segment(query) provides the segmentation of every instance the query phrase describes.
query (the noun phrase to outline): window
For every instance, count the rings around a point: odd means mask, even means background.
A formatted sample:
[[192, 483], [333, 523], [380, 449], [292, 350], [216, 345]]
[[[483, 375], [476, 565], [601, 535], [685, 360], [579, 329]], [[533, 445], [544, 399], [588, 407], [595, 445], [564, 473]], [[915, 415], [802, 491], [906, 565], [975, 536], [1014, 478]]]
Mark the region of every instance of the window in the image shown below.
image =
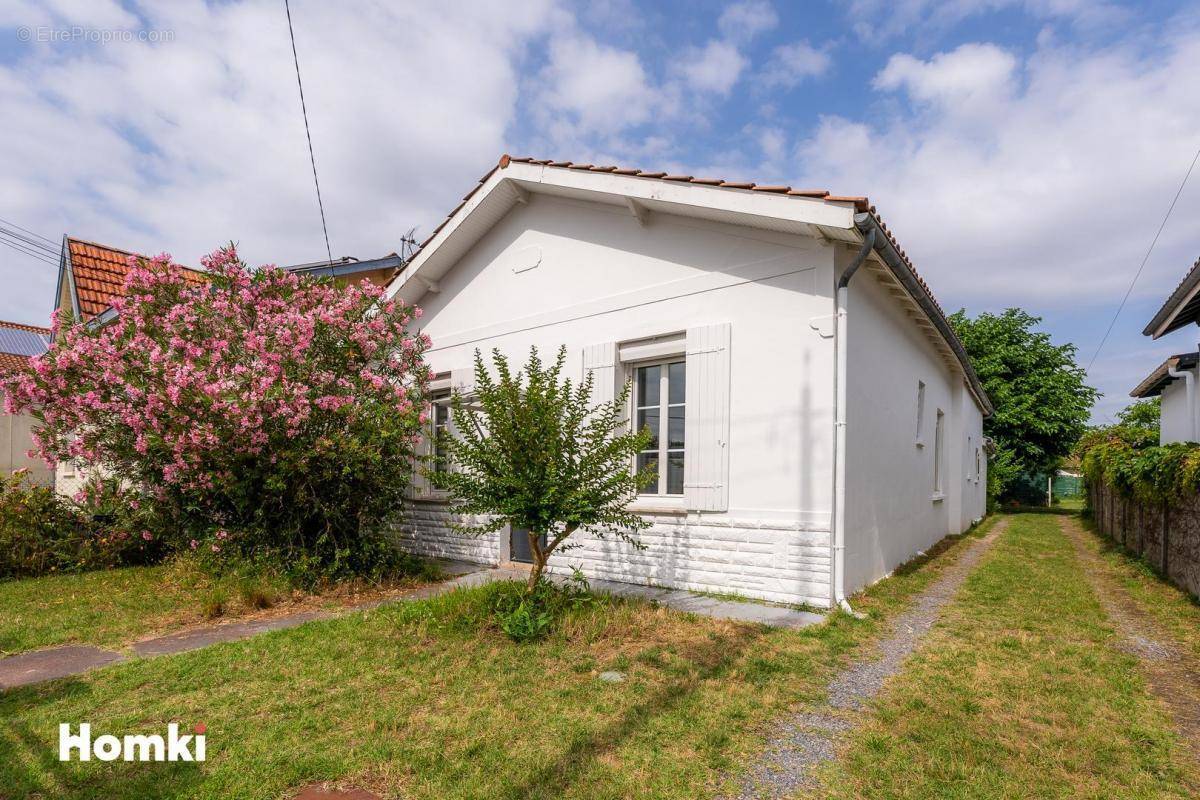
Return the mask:
[[943, 434], [944, 412], [939, 408], [936, 413], [936, 419], [934, 437], [934, 454], [933, 479], [934, 499], [940, 499], [943, 495], [942, 461], [943, 455]]
[[979, 483], [981, 479], [982, 469], [981, 471], [982, 463], [981, 452], [980, 448], [976, 447], [974, 452], [975, 454], [975, 482]]
[[657, 480], [642, 491], [646, 495], [682, 495], [684, 491], [683, 483], [685, 454], [685, 394], [686, 388], [685, 361], [679, 360], [636, 366], [634, 370], [634, 422], [637, 430], [650, 429], [651, 438], [648, 448], [637, 456], [637, 470], [652, 469], [657, 473]]
[[925, 397], [925, 383], [922, 381], [918, 381], [916, 419], [915, 445], [919, 447], [924, 447], [923, 434], [923, 424]]
[[449, 391], [434, 393], [431, 399], [431, 411], [429, 420], [430, 430], [430, 452], [432, 456], [432, 470], [439, 472], [445, 472], [447, 466], [444, 437], [448, 434], [451, 407]]

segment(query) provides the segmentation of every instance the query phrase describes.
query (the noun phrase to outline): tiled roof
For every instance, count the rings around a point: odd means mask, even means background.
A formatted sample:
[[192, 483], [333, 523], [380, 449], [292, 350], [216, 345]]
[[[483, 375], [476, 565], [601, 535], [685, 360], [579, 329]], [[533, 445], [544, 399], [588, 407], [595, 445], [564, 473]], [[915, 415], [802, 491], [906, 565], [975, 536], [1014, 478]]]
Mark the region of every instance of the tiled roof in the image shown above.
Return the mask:
[[850, 195], [835, 195], [824, 189], [798, 189], [784, 185], [761, 185], [753, 182], [670, 174], [660, 171], [651, 171], [607, 165], [597, 165], [558, 160], [526, 157], [513, 157], [504, 153], [495, 168], [488, 171], [462, 200], [433, 231], [421, 245], [421, 249], [428, 245], [445, 226], [498, 169], [504, 169], [511, 163], [521, 163], [588, 172], [605, 173], [656, 180], [689, 183], [738, 191], [767, 193], [789, 197], [818, 199], [831, 203], [851, 203], [858, 212], [870, 214], [876, 221], [945, 323], [945, 313], [928, 286], [866, 196]]
[[0, 373], [24, 367], [31, 356], [38, 355], [45, 351], [49, 344], [51, 330], [47, 328], [0, 320]]
[[[84, 319], [90, 319], [111, 306], [113, 298], [122, 296], [125, 279], [129, 271], [128, 260], [132, 253], [108, 246], [84, 240], [68, 237], [67, 241], [70, 255], [72, 275], [80, 310]], [[204, 282], [203, 272], [185, 267], [188, 279], [196, 283]]]
[[1136, 398], [1148, 398], [1161, 395], [1164, 388], [1176, 379], [1169, 375], [1170, 369], [1191, 369], [1195, 367], [1199, 358], [1196, 352], [1173, 355], [1169, 357], [1152, 371], [1143, 381], [1130, 392], [1130, 396]]

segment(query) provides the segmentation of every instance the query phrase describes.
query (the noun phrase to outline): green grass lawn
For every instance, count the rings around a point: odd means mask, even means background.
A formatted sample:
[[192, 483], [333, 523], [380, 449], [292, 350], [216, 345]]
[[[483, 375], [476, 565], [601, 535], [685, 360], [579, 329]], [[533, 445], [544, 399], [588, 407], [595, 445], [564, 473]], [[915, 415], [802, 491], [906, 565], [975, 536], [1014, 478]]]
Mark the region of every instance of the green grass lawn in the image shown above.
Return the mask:
[[[387, 798], [551, 798], [696, 797], [712, 793], [722, 775], [758, 749], [765, 721], [798, 703], [819, 701], [830, 675], [883, 629], [883, 624], [936, 576], [963, 546], [959, 539], [853, 600], [870, 617], [861, 621], [839, 613], [824, 625], [797, 632], [697, 618], [638, 602], [605, 600], [572, 612], [546, 641], [515, 645], [495, 628], [490, 611], [498, 585], [378, 609], [176, 656], [113, 666], [84, 676], [0, 694], [0, 796], [60, 798], [279, 798], [314, 780], [344, 781], [373, 790]], [[207, 724], [209, 761], [201, 765], [57, 762], [57, 724], [89, 721], [96, 733], [155, 733], [171, 721]], [[596, 677], [604, 670], [622, 670], [627, 680], [609, 684]]]
[[1196, 778], [1162, 708], [1147, 693], [1134, 658], [1113, 648], [1108, 622], [1054, 515], [1016, 515], [993, 549], [968, 580], [922, 648], [886, 687], [867, 723], [853, 735], [842, 758], [825, 770], [825, 797], [884, 798], [1183, 798], [1196, 796]]
[[241, 580], [234, 578], [214, 580], [182, 561], [156, 567], [132, 567], [0, 582], [0, 656], [56, 645], [81, 643], [115, 648], [139, 638], [188, 626], [254, 614], [269, 615], [313, 607], [335, 607], [407, 591], [418, 585], [418, 578], [402, 579], [383, 586], [343, 586], [324, 594], [308, 595], [289, 591], [285, 585], [265, 579]]
[[1147, 562], [1127, 555], [1117, 544], [1097, 533], [1094, 525], [1085, 519], [1084, 527], [1093, 533], [1088, 546], [1101, 555], [1111, 572], [1128, 592], [1141, 611], [1171, 633], [1176, 641], [1200, 658], [1200, 602], [1188, 593], [1163, 580]]

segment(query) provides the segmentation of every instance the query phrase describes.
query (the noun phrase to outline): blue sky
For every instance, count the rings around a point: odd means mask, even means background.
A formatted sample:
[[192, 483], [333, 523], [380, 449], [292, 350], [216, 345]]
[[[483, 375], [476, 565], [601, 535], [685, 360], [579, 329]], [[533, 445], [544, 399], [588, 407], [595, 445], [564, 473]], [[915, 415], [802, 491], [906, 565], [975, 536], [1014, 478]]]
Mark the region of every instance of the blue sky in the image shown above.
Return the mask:
[[[685, 3], [681, 2], [412, 2], [337, 4], [296, 0], [292, 6], [334, 255], [369, 257], [395, 251], [408, 227], [429, 231], [503, 152], [792, 184], [871, 196], [947, 311], [965, 306], [971, 313], [1017, 305], [1041, 316], [1055, 340], [1075, 343], [1089, 362], [1200, 141], [1200, 9], [1196, 4], [1015, 0]], [[232, 238], [252, 263], [307, 261], [323, 254], [282, 2], [138, 3], [0, 0], [0, 217], [57, 241], [64, 232], [144, 252], [168, 251], [185, 264]], [[1139, 331], [1200, 252], [1200, 175], [1195, 175], [1089, 377], [1106, 394], [1096, 410], [1100, 422], [1127, 403], [1126, 391], [1168, 354], [1196, 348], [1195, 328], [1152, 343]], [[0, 319], [43, 322], [53, 301], [55, 270], [44, 262], [0, 247]]]

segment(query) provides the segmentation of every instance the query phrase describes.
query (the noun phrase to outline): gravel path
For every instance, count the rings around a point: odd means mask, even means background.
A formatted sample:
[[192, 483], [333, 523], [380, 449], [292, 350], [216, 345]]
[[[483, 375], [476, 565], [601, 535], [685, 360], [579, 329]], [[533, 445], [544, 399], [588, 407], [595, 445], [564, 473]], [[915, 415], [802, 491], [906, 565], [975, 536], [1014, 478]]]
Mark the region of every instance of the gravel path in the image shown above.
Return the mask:
[[1143, 611], [1116, 577], [1111, 568], [1086, 541], [1089, 535], [1075, 518], [1064, 518], [1059, 521], [1065, 535], [1073, 544], [1078, 558], [1119, 639], [1118, 648], [1137, 658], [1149, 689], [1167, 708], [1182, 739], [1190, 751], [1194, 763], [1200, 767], [1200, 660], [1188, 649], [1178, 645], [1173, 636]]
[[918, 647], [924, 636], [937, 620], [943, 607], [954, 597], [963, 582], [1009, 522], [1006, 517], [994, 525], [987, 535], [970, 543], [955, 563], [951, 565], [916, 599], [911, 608], [893, 621], [890, 632], [874, 648], [873, 658], [855, 663], [837, 675], [828, 685], [828, 711], [798, 713], [781, 720], [758, 760], [748, 769], [737, 800], [784, 797], [814, 785], [813, 767], [834, 758], [837, 740], [856, 727], [859, 721], [854, 713], [879, 692], [887, 678], [897, 672], [905, 659]]

